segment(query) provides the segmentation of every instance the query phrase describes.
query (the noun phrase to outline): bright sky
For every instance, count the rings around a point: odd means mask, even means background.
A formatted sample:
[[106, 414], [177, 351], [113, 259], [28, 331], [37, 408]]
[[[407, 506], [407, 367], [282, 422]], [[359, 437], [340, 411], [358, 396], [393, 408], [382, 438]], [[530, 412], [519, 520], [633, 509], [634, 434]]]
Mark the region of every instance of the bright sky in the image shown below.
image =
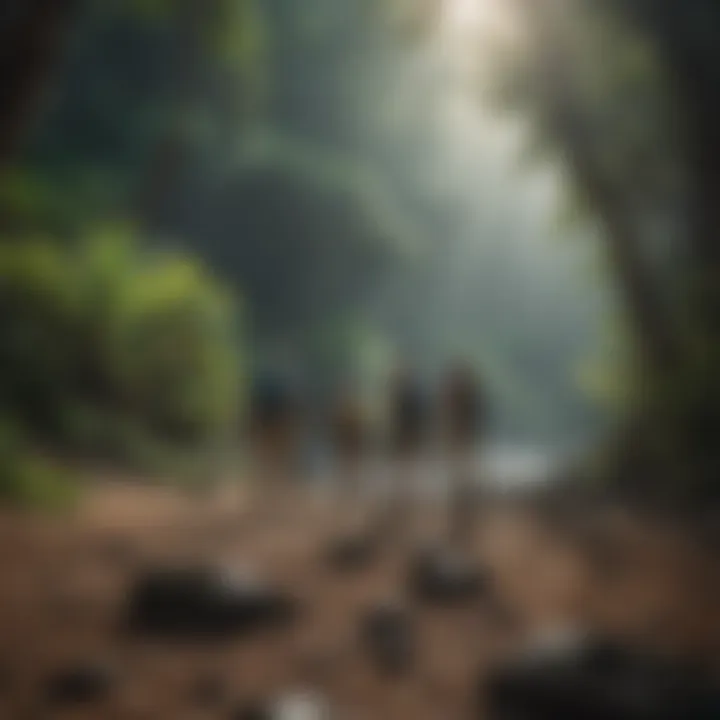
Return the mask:
[[[443, 0], [443, 14], [437, 29], [432, 51], [445, 72], [443, 82], [432, 91], [432, 113], [444, 138], [443, 151], [437, 160], [436, 175], [438, 181], [454, 182], [474, 193], [489, 178], [493, 179], [484, 191], [487, 195], [496, 192], [503, 198], [515, 192], [522, 205], [544, 208], [541, 215], [550, 216], [556, 211], [561, 192], [560, 179], [552, 166], [518, 170], [521, 147], [526, 144], [526, 127], [520, 119], [509, 115], [503, 116], [484, 95], [483, 81], [492, 79], [497, 68], [494, 54], [499, 47], [507, 47], [517, 40], [516, 25], [508, 0]], [[457, 186], [452, 192], [458, 194]]]
[[508, 16], [507, 7], [507, 0], [456, 0], [444, 0], [444, 21], [448, 30], [457, 34], [476, 35], [483, 32], [498, 30], [507, 23]]
[[470, 28], [483, 22], [483, 15], [486, 15], [492, 11], [492, 0], [445, 0], [445, 13], [446, 21], [452, 26], [458, 29]]
[[500, 46], [511, 44], [517, 40], [516, 33], [517, 27], [507, 0], [443, 0], [443, 11], [438, 28], [438, 38], [445, 47], [445, 52], [458, 69], [472, 75], [484, 68], [489, 68], [492, 64], [492, 56]]

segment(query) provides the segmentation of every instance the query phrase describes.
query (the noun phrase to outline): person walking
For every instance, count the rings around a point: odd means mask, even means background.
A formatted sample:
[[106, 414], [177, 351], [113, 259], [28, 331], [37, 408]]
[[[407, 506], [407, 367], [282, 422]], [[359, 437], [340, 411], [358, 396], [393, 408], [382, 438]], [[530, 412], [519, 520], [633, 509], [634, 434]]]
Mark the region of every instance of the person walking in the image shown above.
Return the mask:
[[485, 425], [485, 404], [479, 378], [469, 364], [458, 362], [447, 371], [440, 389], [440, 424], [448, 471], [449, 508], [448, 521], [450, 537], [460, 541], [467, 540], [474, 527], [479, 489], [478, 466], [478, 445]]

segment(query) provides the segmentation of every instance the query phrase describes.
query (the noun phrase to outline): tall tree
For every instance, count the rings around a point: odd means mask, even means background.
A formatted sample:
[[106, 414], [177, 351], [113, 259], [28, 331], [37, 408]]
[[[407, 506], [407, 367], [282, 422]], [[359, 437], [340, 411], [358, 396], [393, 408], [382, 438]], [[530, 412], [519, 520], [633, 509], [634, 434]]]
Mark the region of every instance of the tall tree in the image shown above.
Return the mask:
[[7, 163], [33, 119], [35, 110], [58, 59], [72, 21], [79, 4], [78, 0], [9, 0], [3, 11], [5, 16], [0, 35], [0, 108], [0, 168]]
[[[643, 428], [641, 444], [628, 430], [620, 465], [630, 456], [637, 461], [637, 445], [642, 445], [642, 461], [632, 472], [656, 476], [657, 483], [676, 497], [689, 488], [695, 502], [700, 497], [717, 496], [720, 461], [713, 439], [720, 428], [720, 382], [715, 371], [720, 353], [720, 244], [717, 240], [720, 217], [720, 100], [716, 91], [720, 80], [720, 6], [711, 0], [690, 0], [680, 3], [669, 0], [609, 0], [598, 7], [626, 25], [631, 20], [638, 40], [650, 41], [658, 59], [663, 86], [682, 138], [678, 157], [690, 202], [685, 205], [675, 198], [683, 216], [680, 261], [673, 269], [675, 293], [669, 295], [661, 286], [668, 280], [659, 276], [642, 251], [647, 239], [639, 229], [637, 205], [632, 201], [639, 188], [623, 185], [623, 176], [638, 184], [630, 167], [622, 167], [621, 177], [608, 173], [599, 137], [612, 133], [613, 128], [600, 127], [592, 106], [578, 89], [577, 60], [586, 48], [572, 36], [578, 30], [572, 19], [599, 6], [582, 0], [518, 1], [527, 22], [535, 79], [541, 78], [541, 114], [556, 143], [562, 147], [576, 181], [605, 228], [604, 237], [646, 372], [652, 370], [644, 403], [634, 414]], [[618, 97], [604, 99], [620, 113], [632, 114], [632, 108], [618, 108]], [[661, 156], [667, 149], [656, 145], [652, 153]], [[652, 212], [659, 215], [663, 209], [656, 204]]]
[[712, 0], [686, 0], [680, 3], [669, 0], [626, 0], [619, 7], [638, 24], [639, 28], [654, 39], [665, 67], [671, 91], [681, 112], [692, 194], [691, 221], [688, 236], [688, 247], [691, 273], [687, 279], [693, 284], [692, 311], [696, 320], [703, 324], [703, 331], [713, 334], [716, 345], [720, 343], [720, 234], [720, 94], [720, 5]]

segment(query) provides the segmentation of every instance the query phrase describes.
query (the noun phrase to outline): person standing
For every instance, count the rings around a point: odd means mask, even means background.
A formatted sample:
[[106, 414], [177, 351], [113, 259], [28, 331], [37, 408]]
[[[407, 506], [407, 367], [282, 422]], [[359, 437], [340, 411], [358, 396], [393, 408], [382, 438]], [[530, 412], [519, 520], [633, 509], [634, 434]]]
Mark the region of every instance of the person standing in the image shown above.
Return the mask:
[[389, 491], [390, 495], [385, 518], [389, 526], [401, 525], [406, 519], [414, 502], [420, 477], [423, 454], [428, 438], [428, 418], [426, 398], [419, 381], [408, 369], [403, 367], [398, 369], [391, 381], [388, 393], [388, 414], [391, 474]]
[[332, 411], [330, 419], [331, 440], [335, 456], [337, 472], [341, 494], [352, 502], [356, 502], [360, 499], [363, 489], [363, 466], [368, 443], [368, 424], [365, 410], [360, 398], [355, 393], [344, 393], [340, 397]]
[[300, 403], [292, 388], [281, 379], [271, 376], [264, 376], [256, 379], [251, 393], [247, 431], [253, 468], [253, 489], [262, 506], [277, 506], [285, 501], [292, 485], [291, 480], [295, 472], [302, 424]]
[[457, 363], [446, 372], [440, 391], [440, 414], [441, 432], [446, 453], [448, 470], [449, 510], [448, 520], [450, 535], [457, 540], [465, 540], [472, 531], [474, 524], [479, 486], [477, 458], [478, 443], [484, 430], [485, 418], [485, 404], [479, 379], [471, 366], [464, 363]]

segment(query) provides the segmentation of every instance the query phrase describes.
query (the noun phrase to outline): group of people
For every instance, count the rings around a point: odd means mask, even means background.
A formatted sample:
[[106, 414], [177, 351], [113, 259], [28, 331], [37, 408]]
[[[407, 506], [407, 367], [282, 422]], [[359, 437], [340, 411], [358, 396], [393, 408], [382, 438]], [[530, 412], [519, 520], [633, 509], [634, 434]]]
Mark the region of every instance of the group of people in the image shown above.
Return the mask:
[[[452, 506], [452, 526], [462, 529], [475, 485], [477, 447], [486, 422], [486, 404], [480, 381], [471, 366], [458, 363], [445, 373], [436, 392], [431, 397], [418, 379], [408, 368], [398, 368], [390, 379], [384, 398], [382, 419], [371, 418], [360, 396], [354, 393], [343, 392], [323, 415], [321, 425], [334, 459], [335, 475], [346, 496], [358, 496], [365, 487], [367, 459], [380, 453], [391, 469], [392, 503], [397, 509], [408, 502], [408, 497], [419, 477], [421, 464], [430, 446], [441, 448], [445, 462]], [[309, 424], [302, 404], [286, 385], [268, 380], [257, 382], [251, 404], [249, 419], [249, 436], [259, 483], [264, 486], [286, 486], [305, 428]]]

